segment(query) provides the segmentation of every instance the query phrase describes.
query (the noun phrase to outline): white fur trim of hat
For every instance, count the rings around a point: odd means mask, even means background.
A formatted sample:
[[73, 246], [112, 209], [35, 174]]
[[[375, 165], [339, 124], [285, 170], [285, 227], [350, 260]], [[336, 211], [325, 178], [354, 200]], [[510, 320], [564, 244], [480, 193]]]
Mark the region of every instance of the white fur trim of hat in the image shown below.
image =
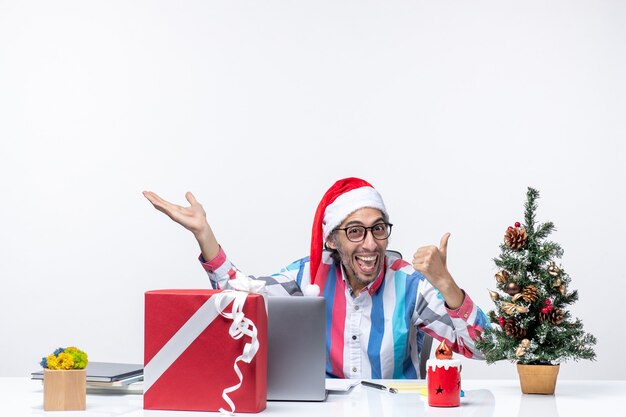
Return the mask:
[[322, 225], [324, 239], [328, 238], [331, 232], [337, 227], [352, 213], [362, 208], [372, 208], [377, 209], [387, 215], [387, 212], [381, 196], [373, 187], [361, 187], [349, 191], [337, 197], [333, 203], [327, 206], [324, 213], [324, 217]]

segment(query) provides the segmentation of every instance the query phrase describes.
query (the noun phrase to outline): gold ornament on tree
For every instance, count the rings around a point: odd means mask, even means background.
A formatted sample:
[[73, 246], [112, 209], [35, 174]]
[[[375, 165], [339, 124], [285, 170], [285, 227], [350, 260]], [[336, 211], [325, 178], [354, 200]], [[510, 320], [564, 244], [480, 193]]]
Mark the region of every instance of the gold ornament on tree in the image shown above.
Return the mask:
[[520, 292], [521, 288], [517, 283], [514, 282], [510, 282], [506, 284], [504, 291], [505, 292], [508, 294], [513, 296], [514, 295]]
[[522, 356], [526, 353], [526, 349], [530, 346], [530, 341], [527, 339], [523, 339], [518, 346], [515, 353], [517, 357], [521, 357]]
[[499, 299], [499, 295], [498, 293], [494, 291], [488, 290], [489, 291], [490, 299], [491, 297], [492, 301], [495, 301]]
[[567, 289], [566, 285], [562, 282], [560, 278], [559, 278], [553, 283], [553, 287], [556, 288], [558, 288], [561, 294], [561, 295], [565, 295], [567, 290]]
[[529, 311], [527, 307], [507, 302], [502, 302], [501, 307], [502, 311], [509, 315], [512, 315], [516, 313], [516, 312], [521, 313], [526, 313]]
[[561, 270], [559, 267], [558, 268], [554, 261], [551, 261], [549, 266], [547, 270], [548, 270], [548, 274], [554, 277], [560, 276]]
[[502, 270], [495, 274], [495, 278], [497, 282], [502, 284], [506, 283], [509, 279], [509, 274], [506, 270]]
[[514, 250], [521, 250], [525, 246], [527, 238], [527, 234], [524, 228], [516, 227], [509, 227], [506, 232], [504, 238], [505, 242], [507, 246]]

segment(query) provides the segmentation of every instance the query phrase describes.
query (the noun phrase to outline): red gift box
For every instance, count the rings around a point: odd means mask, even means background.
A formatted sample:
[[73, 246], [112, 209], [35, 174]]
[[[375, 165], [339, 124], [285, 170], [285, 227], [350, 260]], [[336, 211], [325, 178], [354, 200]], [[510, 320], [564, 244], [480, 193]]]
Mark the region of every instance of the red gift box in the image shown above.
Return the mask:
[[[267, 384], [267, 314], [263, 295], [238, 292], [223, 292], [219, 290], [157, 290], [145, 292], [144, 387], [144, 409], [204, 411], [217, 411], [222, 408], [228, 411], [247, 412], [259, 412], [266, 408]], [[219, 314], [220, 308], [228, 304], [223, 312], [230, 313], [233, 305], [230, 298], [245, 297], [242, 312], [256, 327], [259, 346], [250, 363], [238, 360], [237, 365], [242, 374], [241, 386], [226, 394], [234, 404], [235, 411], [223, 396], [225, 389], [236, 387], [240, 380], [234, 368], [235, 363], [252, 339], [248, 335], [235, 340], [229, 332], [234, 321]], [[220, 303], [215, 302], [221, 297], [227, 297]]]

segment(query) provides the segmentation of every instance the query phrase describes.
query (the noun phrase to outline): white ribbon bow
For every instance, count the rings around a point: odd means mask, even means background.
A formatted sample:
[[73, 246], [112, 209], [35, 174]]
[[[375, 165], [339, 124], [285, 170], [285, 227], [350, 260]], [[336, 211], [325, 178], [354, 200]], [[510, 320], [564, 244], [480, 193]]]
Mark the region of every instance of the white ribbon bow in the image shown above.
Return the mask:
[[[245, 344], [242, 354], [235, 359], [233, 366], [235, 372], [239, 379], [238, 383], [223, 390], [222, 396], [231, 408], [230, 412], [221, 407], [219, 411], [224, 414], [232, 415], [235, 411], [235, 406], [228, 394], [239, 389], [243, 382], [243, 376], [238, 364], [239, 360], [250, 364], [260, 346], [257, 335], [257, 328], [251, 320], [245, 317], [243, 309], [248, 294], [260, 294], [264, 288], [266, 282], [252, 279], [237, 271], [235, 279], [230, 280], [229, 284], [235, 291], [227, 290], [216, 295], [216, 305], [220, 315], [233, 321], [228, 331], [230, 335], [235, 341], [245, 336], [249, 336], [251, 341]], [[235, 295], [231, 312], [232, 313], [224, 312], [231, 300], [231, 295]]]
[[234, 290], [241, 291], [254, 294], [262, 294], [265, 285], [265, 281], [257, 280], [253, 279], [245, 275], [238, 270], [234, 279], [227, 282]]

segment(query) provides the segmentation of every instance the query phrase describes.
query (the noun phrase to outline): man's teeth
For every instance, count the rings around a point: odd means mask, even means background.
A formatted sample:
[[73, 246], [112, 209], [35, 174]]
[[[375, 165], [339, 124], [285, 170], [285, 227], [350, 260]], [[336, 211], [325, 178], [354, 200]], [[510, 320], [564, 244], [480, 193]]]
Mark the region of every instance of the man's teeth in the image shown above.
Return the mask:
[[368, 257], [362, 256], [357, 256], [357, 260], [358, 259], [366, 262], [375, 261], [377, 257], [375, 256], [366, 256]]

